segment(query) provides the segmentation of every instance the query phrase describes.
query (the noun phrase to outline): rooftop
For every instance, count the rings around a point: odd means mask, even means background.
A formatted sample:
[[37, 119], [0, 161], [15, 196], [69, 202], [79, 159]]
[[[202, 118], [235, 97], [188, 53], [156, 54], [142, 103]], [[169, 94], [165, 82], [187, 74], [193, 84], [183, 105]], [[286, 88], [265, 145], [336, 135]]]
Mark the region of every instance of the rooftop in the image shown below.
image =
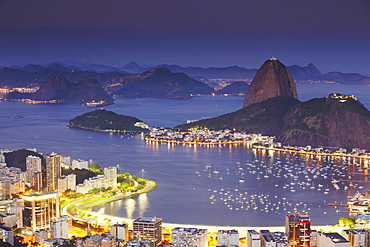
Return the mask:
[[145, 222], [152, 223], [162, 221], [162, 218], [152, 217], [141, 217], [133, 221], [136, 222]]
[[323, 234], [327, 237], [331, 239], [334, 243], [348, 243], [349, 241], [344, 238], [344, 237], [337, 233], [321, 233]]

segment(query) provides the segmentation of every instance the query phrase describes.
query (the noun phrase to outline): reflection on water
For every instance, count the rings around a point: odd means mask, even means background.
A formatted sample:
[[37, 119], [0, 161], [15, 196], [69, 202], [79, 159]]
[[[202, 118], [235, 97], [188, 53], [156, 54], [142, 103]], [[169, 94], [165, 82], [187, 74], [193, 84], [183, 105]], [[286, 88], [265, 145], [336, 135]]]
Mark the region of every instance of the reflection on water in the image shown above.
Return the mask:
[[[107, 204], [107, 205], [95, 207], [94, 210], [95, 211], [101, 214], [106, 214], [118, 216], [122, 216], [126, 218], [132, 219], [137, 218], [136, 214], [140, 216], [144, 216], [148, 209], [150, 205], [147, 193], [142, 193], [144, 194], [136, 195], [132, 196], [132, 197], [112, 202]], [[126, 211], [124, 215], [120, 214], [121, 209], [122, 210]]]
[[[247, 145], [215, 147], [209, 147], [181, 145], [174, 145], [171, 152], [177, 153], [181, 150], [186, 149], [186, 153], [209, 154], [213, 157], [211, 163], [189, 164], [185, 170], [178, 170], [175, 176], [167, 174], [162, 178], [168, 179], [175, 178], [170, 182], [171, 186], [177, 184], [176, 189], [173, 194], [171, 188], [159, 185], [155, 191], [125, 201], [122, 207], [117, 201], [105, 205], [106, 213], [128, 217], [133, 219], [145, 215], [159, 215], [164, 218], [166, 222], [176, 223], [219, 224], [256, 226], [267, 224], [263, 219], [268, 219], [268, 224], [278, 225], [283, 224], [283, 215], [291, 213], [308, 213], [316, 224], [335, 224], [340, 217], [347, 217], [345, 205], [348, 196], [352, 196], [357, 190], [363, 192], [370, 189], [369, 179], [368, 160], [353, 158], [322, 156], [315, 156], [311, 154], [285, 153], [278, 151], [250, 149]], [[151, 145], [168, 151], [168, 145], [154, 143], [146, 146], [150, 149]], [[169, 164], [172, 172], [179, 165], [180, 156], [176, 162]], [[230, 154], [230, 160], [218, 159], [217, 155], [224, 158], [226, 154]], [[160, 193], [162, 201], [159, 207], [156, 193]], [[150, 196], [155, 205], [149, 205], [148, 200]], [[164, 212], [163, 208], [169, 209]], [[163, 168], [162, 173], [167, 170]]]
[[139, 208], [139, 214], [141, 215], [145, 215], [144, 213], [146, 212], [148, 207], [149, 207], [149, 203], [148, 198], [146, 193], [142, 194], [140, 194], [138, 198]]
[[132, 199], [133, 198], [129, 198], [124, 200], [124, 204], [126, 211], [127, 217], [131, 219], [133, 218], [133, 214], [136, 209], [135, 204], [136, 206], [136, 200]]

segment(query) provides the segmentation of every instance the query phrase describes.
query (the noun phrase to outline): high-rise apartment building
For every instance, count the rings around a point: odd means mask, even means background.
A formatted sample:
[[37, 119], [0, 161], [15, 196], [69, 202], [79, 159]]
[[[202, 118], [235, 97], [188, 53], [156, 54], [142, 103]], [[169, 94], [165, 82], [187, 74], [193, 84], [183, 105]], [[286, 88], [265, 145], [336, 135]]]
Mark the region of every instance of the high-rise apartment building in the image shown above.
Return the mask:
[[172, 230], [172, 245], [176, 247], [180, 247], [184, 246], [191, 247], [207, 247], [208, 245], [208, 233], [206, 229], [189, 228], [177, 227]]
[[54, 218], [60, 216], [59, 201], [59, 196], [58, 192], [43, 192], [45, 193], [24, 195], [22, 198], [24, 201], [24, 211], [23, 213], [24, 217], [23, 222], [24, 226], [30, 229], [34, 232], [38, 230], [49, 230]]
[[105, 187], [113, 187], [113, 188], [117, 187], [117, 168], [115, 167], [105, 167], [104, 169], [105, 183]]
[[218, 233], [218, 245], [221, 246], [239, 246], [239, 234], [237, 230], [219, 230]]
[[69, 232], [68, 222], [65, 220], [59, 220], [55, 222], [52, 222], [50, 226], [50, 230], [52, 237], [53, 238], [57, 238], [68, 239], [68, 230]]
[[128, 225], [124, 224], [115, 224], [110, 227], [110, 234], [115, 237], [119, 240], [123, 241], [123, 245], [124, 244], [128, 241], [129, 238], [128, 233]]
[[310, 228], [311, 224], [310, 218], [308, 215], [296, 214], [287, 214], [286, 217], [285, 225], [286, 229], [286, 236], [287, 234], [289, 245], [290, 243], [292, 247], [310, 247], [311, 227]]
[[54, 191], [58, 189], [58, 180], [61, 176], [61, 155], [55, 153], [49, 154], [51, 155], [46, 156], [46, 172], [47, 190], [50, 192]]
[[133, 221], [133, 230], [134, 238], [147, 240], [151, 243], [151, 246], [157, 246], [161, 243], [162, 231], [162, 218], [150, 217], [141, 217]]
[[10, 199], [11, 191], [11, 179], [7, 177], [2, 177], [4, 178], [0, 178], [0, 200], [6, 200]]
[[43, 174], [40, 170], [40, 172], [36, 172], [34, 173], [31, 181], [29, 182], [31, 182], [31, 186], [34, 190], [39, 191], [41, 191], [43, 187]]
[[72, 162], [72, 169], [88, 169], [88, 161], [82, 160], [84, 159], [73, 159]]
[[346, 234], [345, 238], [346, 237], [350, 243], [350, 246], [353, 247], [359, 247], [370, 246], [370, 230], [360, 229], [349, 229], [344, 231]]
[[67, 177], [67, 184], [68, 184], [67, 188], [72, 191], [76, 191], [76, 182], [77, 184], [76, 175], [74, 174], [69, 174]]
[[64, 192], [67, 190], [76, 191], [76, 175], [74, 174], [70, 174], [66, 176], [60, 176], [62, 177], [58, 178], [58, 191], [60, 192]]
[[247, 233], [247, 247], [260, 247], [261, 245], [260, 235], [257, 231], [253, 230], [248, 230]]
[[42, 158], [30, 155], [27, 157], [26, 158], [26, 175], [27, 181], [25, 182], [31, 183], [32, 180], [35, 172], [41, 172], [42, 166], [41, 159]]

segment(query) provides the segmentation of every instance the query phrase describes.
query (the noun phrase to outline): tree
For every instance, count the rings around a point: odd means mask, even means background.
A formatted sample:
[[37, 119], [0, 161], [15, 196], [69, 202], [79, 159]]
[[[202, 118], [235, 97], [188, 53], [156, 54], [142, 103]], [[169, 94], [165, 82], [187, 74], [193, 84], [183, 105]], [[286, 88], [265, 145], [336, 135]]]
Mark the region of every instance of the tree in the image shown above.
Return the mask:
[[85, 169], [76, 169], [72, 170], [68, 169], [63, 169], [62, 172], [63, 175], [75, 174], [76, 176], [76, 183], [78, 184], [83, 183], [84, 180], [89, 178], [97, 176], [97, 173], [93, 171]]
[[91, 169], [101, 169], [100, 165], [98, 164], [89, 164], [88, 168]]
[[355, 224], [355, 219], [353, 218], [345, 218], [343, 217], [338, 220], [339, 226], [344, 227], [346, 227], [353, 228]]

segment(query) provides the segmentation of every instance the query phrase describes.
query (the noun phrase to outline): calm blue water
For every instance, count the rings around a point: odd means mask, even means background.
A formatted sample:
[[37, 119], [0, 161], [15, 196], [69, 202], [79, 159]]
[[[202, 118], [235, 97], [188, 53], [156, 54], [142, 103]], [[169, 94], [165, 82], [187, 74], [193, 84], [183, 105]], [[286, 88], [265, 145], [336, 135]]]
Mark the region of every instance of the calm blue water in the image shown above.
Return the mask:
[[[17, 102], [0, 102], [0, 147], [12, 149], [35, 147], [42, 153], [55, 152], [75, 158], [91, 159], [103, 166], [120, 165], [121, 171], [127, 171], [140, 177], [143, 168], [145, 178], [157, 181], [158, 187], [154, 191], [136, 198], [119, 201], [96, 209], [101, 212], [134, 218], [142, 215], [162, 217], [165, 222], [219, 225], [254, 226], [284, 225], [284, 214], [291, 212], [308, 212], [311, 216], [314, 224], [334, 224], [339, 217], [345, 216], [332, 207], [327, 206], [327, 202], [345, 202], [348, 193], [352, 193], [363, 186], [361, 190], [370, 189], [368, 183], [358, 183], [355, 188], [340, 182], [340, 190], [335, 190], [330, 182], [331, 179], [346, 178], [349, 173], [359, 174], [356, 169], [361, 166], [351, 165], [349, 170], [342, 160], [327, 160], [323, 161], [274, 153], [260, 153], [243, 146], [223, 147], [192, 147], [180, 145], [148, 144], [138, 136], [124, 136], [73, 129], [66, 127], [69, 119], [91, 110], [76, 104], [44, 105], [33, 105]], [[190, 100], [136, 99], [117, 99], [116, 104], [104, 108], [118, 113], [137, 117], [152, 126], [173, 126], [191, 119], [208, 118], [237, 110], [242, 106], [244, 97], [205, 96]], [[323, 97], [334, 91], [344, 94], [355, 94], [370, 109], [370, 91], [368, 86], [318, 85], [300, 85], [298, 87], [300, 101], [307, 100], [313, 97]], [[355, 175], [362, 180], [367, 179], [366, 175]], [[329, 189], [329, 193], [324, 195], [325, 189]], [[14, 116], [24, 116], [15, 120]], [[245, 183], [240, 183], [240, 178], [244, 179]], [[349, 191], [342, 190], [347, 185]], [[213, 167], [207, 170], [206, 165]], [[358, 160], [350, 163], [360, 163]]]

